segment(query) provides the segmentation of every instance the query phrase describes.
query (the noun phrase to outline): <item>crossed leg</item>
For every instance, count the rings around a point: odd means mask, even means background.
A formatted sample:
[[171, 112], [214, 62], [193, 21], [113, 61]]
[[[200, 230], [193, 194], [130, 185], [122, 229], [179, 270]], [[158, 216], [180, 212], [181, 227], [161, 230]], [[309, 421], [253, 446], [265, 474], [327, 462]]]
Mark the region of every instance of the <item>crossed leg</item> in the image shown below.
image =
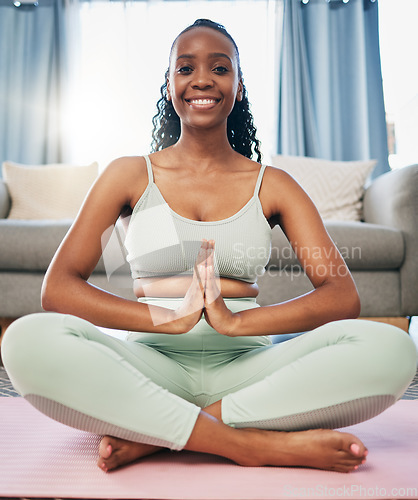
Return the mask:
[[[388, 325], [350, 320], [322, 326], [306, 336], [301, 336], [285, 346], [260, 349], [260, 353], [253, 352], [249, 356], [254, 370], [254, 358], [258, 357], [258, 373], [252, 383], [239, 387], [225, 398], [209, 405], [200, 412], [196, 424], [184, 449], [217, 454], [228, 458], [242, 465], [259, 465], [304, 466], [346, 472], [353, 470], [366, 461], [367, 449], [358, 438], [349, 433], [343, 433], [332, 429], [360, 422], [376, 415], [392, 404], [401, 396], [415, 373], [415, 349], [410, 339], [401, 331]], [[114, 439], [106, 435], [102, 440], [98, 464], [105, 471], [162, 449]], [[233, 362], [225, 371], [237, 370], [241, 375], [249, 373], [245, 360], [239, 360], [240, 366], [235, 367]], [[301, 399], [310, 411], [303, 413], [297, 399]], [[233, 378], [230, 373], [225, 373], [216, 379]], [[302, 423], [303, 430], [294, 430]], [[287, 429], [286, 432], [266, 429]], [[224, 422], [233, 423], [232, 428]], [[317, 392], [320, 386], [323, 394]]]
[[[184, 449], [194, 451], [216, 454], [230, 459], [239, 465], [248, 466], [274, 465], [279, 466], [303, 466], [342, 472], [350, 472], [366, 461], [367, 449], [359, 439], [351, 434], [325, 429], [320, 429], [292, 432], [269, 431], [257, 429], [235, 429], [223, 423], [221, 417], [221, 400], [201, 411], [191, 435]], [[124, 440], [105, 435], [100, 444], [98, 466], [106, 472], [162, 450], [164, 448]]]
[[[15, 388], [35, 406], [49, 416], [72, 426], [107, 436], [101, 443], [99, 465], [108, 470], [132, 461], [161, 447], [217, 454], [242, 465], [298, 465], [345, 472], [352, 470], [364, 461], [367, 451], [363, 443], [353, 435], [330, 429], [352, 424], [376, 415], [398, 399], [407, 387], [416, 370], [416, 352], [413, 342], [405, 333], [395, 327], [369, 322], [344, 321], [326, 325], [289, 342], [286, 346], [260, 348], [260, 354], [245, 354], [214, 373], [219, 384], [228, 376], [231, 383], [226, 393], [211, 391], [218, 396], [202, 410], [192, 402], [191, 392], [186, 387], [195, 379], [172, 360], [145, 346], [110, 338], [89, 323], [79, 318], [52, 313], [24, 317], [12, 324], [6, 333], [2, 346], [3, 361]], [[260, 366], [256, 377], [239, 383], [246, 375], [246, 357]]]

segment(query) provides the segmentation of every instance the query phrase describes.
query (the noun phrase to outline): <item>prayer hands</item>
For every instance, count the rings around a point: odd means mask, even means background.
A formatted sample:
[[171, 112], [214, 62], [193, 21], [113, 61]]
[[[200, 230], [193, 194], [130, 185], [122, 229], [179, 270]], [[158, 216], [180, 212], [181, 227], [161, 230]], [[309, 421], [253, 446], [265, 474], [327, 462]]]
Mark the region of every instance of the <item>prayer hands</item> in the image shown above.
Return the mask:
[[227, 308], [221, 294], [219, 276], [216, 276], [214, 264], [214, 252], [215, 242], [212, 240], [207, 241], [203, 239], [201, 250], [205, 258], [204, 262], [205, 266], [198, 266], [199, 275], [204, 291], [204, 316], [209, 325], [219, 333], [227, 336], [231, 335], [236, 318], [236, 315]]
[[206, 248], [203, 241], [195, 262], [192, 281], [185, 295], [180, 307], [174, 311], [174, 321], [177, 327], [177, 333], [185, 333], [191, 330], [201, 318], [205, 305], [205, 284], [201, 277], [205, 275], [206, 259]]
[[219, 333], [227, 336], [231, 335], [236, 319], [236, 315], [227, 308], [221, 295], [220, 286], [220, 278], [216, 275], [214, 267], [214, 250], [215, 242], [212, 240], [203, 240], [195, 263], [193, 276], [191, 285], [187, 291], [181, 306], [175, 312], [175, 319], [180, 330], [179, 333], [184, 333], [191, 330], [200, 319], [203, 313], [208, 324]]

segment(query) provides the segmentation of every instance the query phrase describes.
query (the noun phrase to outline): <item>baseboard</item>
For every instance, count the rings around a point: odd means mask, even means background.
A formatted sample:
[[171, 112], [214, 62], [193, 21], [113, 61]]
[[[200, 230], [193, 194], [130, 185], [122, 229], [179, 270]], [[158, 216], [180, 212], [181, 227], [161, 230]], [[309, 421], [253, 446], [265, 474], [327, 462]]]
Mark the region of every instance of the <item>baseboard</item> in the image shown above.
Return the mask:
[[395, 326], [407, 332], [409, 331], [410, 318], [408, 317], [362, 317], [358, 319], [368, 320], [387, 323]]

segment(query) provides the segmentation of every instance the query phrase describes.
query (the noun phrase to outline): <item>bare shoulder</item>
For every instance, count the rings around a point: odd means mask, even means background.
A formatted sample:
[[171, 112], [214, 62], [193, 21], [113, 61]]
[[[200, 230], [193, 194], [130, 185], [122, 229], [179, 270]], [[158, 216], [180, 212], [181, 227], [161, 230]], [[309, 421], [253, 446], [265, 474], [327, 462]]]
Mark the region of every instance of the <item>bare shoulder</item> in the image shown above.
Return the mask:
[[275, 189], [277, 189], [300, 188], [300, 186], [296, 180], [289, 174], [285, 171], [277, 167], [267, 165], [265, 170], [264, 177], [267, 181], [267, 184], [272, 187], [273, 185]]
[[130, 157], [121, 157], [114, 160], [104, 169], [102, 176], [108, 179], [121, 183], [127, 183], [128, 185], [134, 181], [139, 181], [148, 179], [145, 157], [135, 156]]
[[145, 189], [148, 183], [148, 176], [145, 157], [133, 156], [131, 157], [121, 157], [114, 160], [106, 167], [99, 177], [98, 182], [103, 190], [111, 189], [115, 197], [125, 204], [133, 207]]
[[267, 218], [281, 216], [290, 210], [296, 211], [300, 208], [314, 209], [312, 201], [300, 185], [290, 174], [279, 168], [271, 166], [267, 166], [265, 170], [264, 177], [260, 192], [260, 198]]

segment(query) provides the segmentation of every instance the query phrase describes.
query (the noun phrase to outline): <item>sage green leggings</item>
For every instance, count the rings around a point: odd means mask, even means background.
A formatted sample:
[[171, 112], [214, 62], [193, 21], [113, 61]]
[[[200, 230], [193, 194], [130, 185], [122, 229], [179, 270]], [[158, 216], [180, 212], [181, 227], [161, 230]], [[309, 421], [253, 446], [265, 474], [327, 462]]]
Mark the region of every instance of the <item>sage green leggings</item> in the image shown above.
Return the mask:
[[[90, 323], [77, 317], [55, 313], [40, 313], [23, 317], [12, 324], [6, 332], [2, 346], [3, 362], [16, 390], [34, 406], [50, 417], [73, 427], [102, 435], [106, 434], [130, 440], [181, 450], [187, 442], [201, 408], [222, 399], [222, 421], [234, 427], [252, 427], [290, 431], [314, 428], [336, 428], [354, 424], [373, 417], [397, 401], [407, 388], [416, 371], [416, 352], [414, 344], [406, 333], [394, 326], [369, 321], [347, 320], [330, 323], [290, 340], [272, 345], [269, 337], [228, 337], [220, 335], [202, 319], [189, 333], [181, 335], [131, 333], [125, 341], [107, 335]], [[254, 299], [224, 299], [233, 312], [258, 306]], [[175, 299], [152, 299], [151, 303], [174, 308], [178, 305]]]

